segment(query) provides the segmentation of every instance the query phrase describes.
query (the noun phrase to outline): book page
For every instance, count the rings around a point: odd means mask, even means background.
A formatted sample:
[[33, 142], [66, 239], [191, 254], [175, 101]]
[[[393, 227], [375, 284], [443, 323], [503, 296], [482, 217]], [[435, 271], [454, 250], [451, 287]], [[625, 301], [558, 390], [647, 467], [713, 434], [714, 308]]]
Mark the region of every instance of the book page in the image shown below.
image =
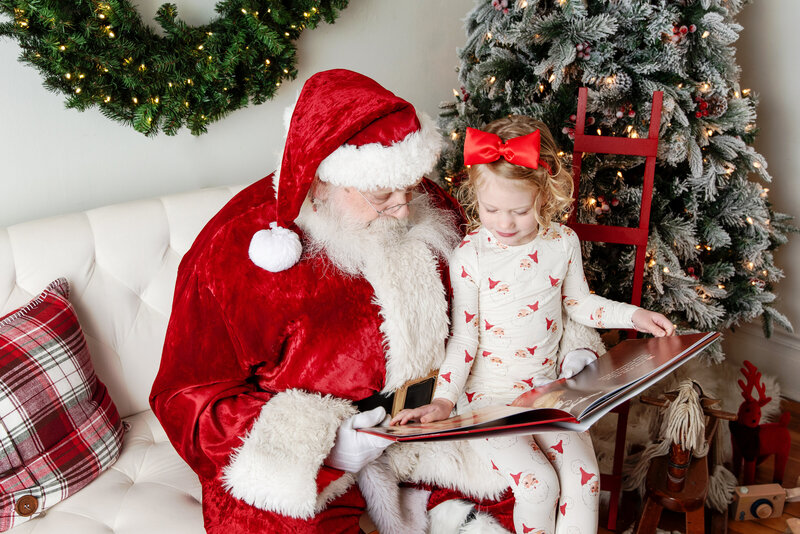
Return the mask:
[[[480, 410], [470, 411], [439, 421], [427, 423], [411, 423], [404, 425], [376, 427], [359, 430], [375, 435], [391, 438], [408, 438], [417, 436], [434, 434], [441, 437], [457, 435], [471, 434], [489, 428], [494, 429], [500, 427], [508, 428], [523, 424], [528, 426], [531, 422], [531, 410], [527, 408], [514, 407], [506, 405], [486, 406]], [[554, 410], [536, 410], [536, 417], [543, 422], [552, 422], [574, 420], [569, 414]], [[519, 419], [520, 414], [525, 414], [525, 418]]]
[[626, 340], [613, 347], [598, 359], [588, 365], [574, 377], [557, 381], [535, 389], [525, 394], [527, 405], [533, 408], [550, 407], [567, 411], [575, 416], [579, 421], [620, 392], [672, 365], [683, 358], [694, 354], [718, 337], [717, 333], [699, 333], [667, 337]]
[[515, 407], [502, 405], [485, 407], [432, 423], [415, 423], [399, 426], [368, 428], [360, 431], [396, 440], [466, 439], [498, 433], [532, 433], [562, 429], [585, 430], [613, 407], [658, 381], [713, 342], [721, 334], [713, 332], [655, 338], [627, 340], [618, 344], [570, 379], [560, 379], [532, 390], [519, 397], [526, 402], [525, 407]]

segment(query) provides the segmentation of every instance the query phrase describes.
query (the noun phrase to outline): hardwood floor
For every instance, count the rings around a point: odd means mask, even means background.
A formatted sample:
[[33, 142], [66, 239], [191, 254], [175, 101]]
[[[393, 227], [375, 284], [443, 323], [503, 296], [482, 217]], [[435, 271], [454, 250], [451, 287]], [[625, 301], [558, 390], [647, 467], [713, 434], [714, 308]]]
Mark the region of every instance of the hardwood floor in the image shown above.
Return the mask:
[[[800, 518], [800, 501], [786, 504], [782, 517], [778, 518], [755, 521], [736, 521], [728, 520], [727, 532], [734, 534], [771, 534], [788, 532], [787, 525], [787, 519], [794, 518]], [[800, 473], [800, 403], [782, 398], [782, 409], [791, 412], [791, 419], [789, 426], [792, 441], [790, 456], [784, 475], [783, 487], [793, 487], [797, 484]], [[629, 494], [624, 494], [621, 509], [621, 516], [617, 526], [616, 532], [622, 532], [633, 524], [641, 510], [641, 504], [636, 496]], [[685, 532], [683, 515], [665, 511], [662, 516], [659, 528], [669, 531]], [[758, 484], [771, 482], [773, 471], [773, 460], [771, 457], [757, 467], [756, 480]], [[607, 534], [613, 532], [605, 528], [604, 510], [601, 510], [601, 517], [599, 534]]]

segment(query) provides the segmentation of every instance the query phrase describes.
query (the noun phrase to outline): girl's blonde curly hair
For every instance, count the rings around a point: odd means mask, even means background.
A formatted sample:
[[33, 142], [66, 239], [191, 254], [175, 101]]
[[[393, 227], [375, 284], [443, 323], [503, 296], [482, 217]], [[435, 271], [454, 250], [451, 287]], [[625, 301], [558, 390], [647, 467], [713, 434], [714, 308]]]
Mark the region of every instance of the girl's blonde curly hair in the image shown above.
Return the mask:
[[469, 232], [480, 226], [476, 190], [485, 178], [488, 171], [505, 178], [526, 182], [538, 192], [534, 204], [535, 216], [541, 232], [549, 227], [552, 221], [557, 220], [569, 212], [572, 203], [573, 183], [571, 175], [562, 163], [558, 155], [558, 148], [549, 130], [544, 123], [526, 116], [513, 115], [490, 122], [481, 130], [497, 135], [504, 141], [529, 134], [536, 130], [540, 130], [540, 159], [550, 167], [550, 172], [541, 164], [537, 170], [509, 163], [503, 157], [491, 163], [471, 165], [468, 170], [468, 177], [460, 186], [456, 194], [467, 215]]

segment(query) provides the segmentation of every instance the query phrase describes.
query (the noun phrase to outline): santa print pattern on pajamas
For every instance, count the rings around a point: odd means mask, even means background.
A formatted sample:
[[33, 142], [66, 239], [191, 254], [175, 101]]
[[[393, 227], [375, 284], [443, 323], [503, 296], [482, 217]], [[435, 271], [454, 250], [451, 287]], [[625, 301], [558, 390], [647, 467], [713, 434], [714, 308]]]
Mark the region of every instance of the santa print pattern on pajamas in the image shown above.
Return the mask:
[[[593, 327], [631, 328], [634, 306], [609, 300], [591, 293], [584, 277], [578, 237], [572, 229], [554, 222], [529, 243], [516, 246], [502, 245], [485, 227], [469, 233], [450, 257], [450, 273], [453, 291], [451, 335], [437, 382], [436, 396], [457, 403], [459, 412], [492, 404], [509, 403], [520, 394], [533, 388], [537, 381], [557, 379], [560, 365], [557, 355], [563, 328], [562, 309], [576, 322]], [[593, 532], [597, 525], [598, 493], [598, 467], [589, 435], [564, 432], [558, 443], [550, 443], [556, 435], [506, 437], [472, 440], [468, 443], [507, 480], [515, 496], [514, 521], [516, 531], [546, 533]]]
[[554, 432], [530, 436], [511, 436], [470, 440], [469, 445], [508, 482], [515, 498], [513, 517], [514, 526], [517, 533], [557, 534], [588, 534], [596, 531], [598, 521], [599, 489], [599, 472], [590, 436], [586, 433], [564, 432]]
[[469, 233], [450, 258], [450, 273], [453, 290], [451, 335], [447, 345], [445, 362], [441, 368], [435, 396], [457, 403], [463, 391], [469, 403], [486, 394], [520, 394], [531, 389], [535, 380], [558, 378], [557, 352], [563, 329], [562, 309], [577, 323], [600, 328], [631, 328], [635, 306], [610, 300], [591, 293], [584, 277], [578, 237], [572, 229], [554, 222], [529, 243], [517, 246], [503, 245], [485, 227]]

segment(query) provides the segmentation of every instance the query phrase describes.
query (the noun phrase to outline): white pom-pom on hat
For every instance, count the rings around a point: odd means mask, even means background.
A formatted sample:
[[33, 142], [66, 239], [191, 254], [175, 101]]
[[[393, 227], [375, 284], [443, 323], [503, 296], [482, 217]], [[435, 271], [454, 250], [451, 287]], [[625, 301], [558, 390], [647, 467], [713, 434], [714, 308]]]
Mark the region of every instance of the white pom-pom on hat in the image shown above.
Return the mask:
[[258, 266], [271, 272], [278, 272], [288, 269], [298, 262], [302, 253], [302, 245], [298, 235], [291, 230], [278, 226], [276, 222], [270, 222], [270, 228], [257, 231], [252, 237], [248, 251], [251, 261]]

